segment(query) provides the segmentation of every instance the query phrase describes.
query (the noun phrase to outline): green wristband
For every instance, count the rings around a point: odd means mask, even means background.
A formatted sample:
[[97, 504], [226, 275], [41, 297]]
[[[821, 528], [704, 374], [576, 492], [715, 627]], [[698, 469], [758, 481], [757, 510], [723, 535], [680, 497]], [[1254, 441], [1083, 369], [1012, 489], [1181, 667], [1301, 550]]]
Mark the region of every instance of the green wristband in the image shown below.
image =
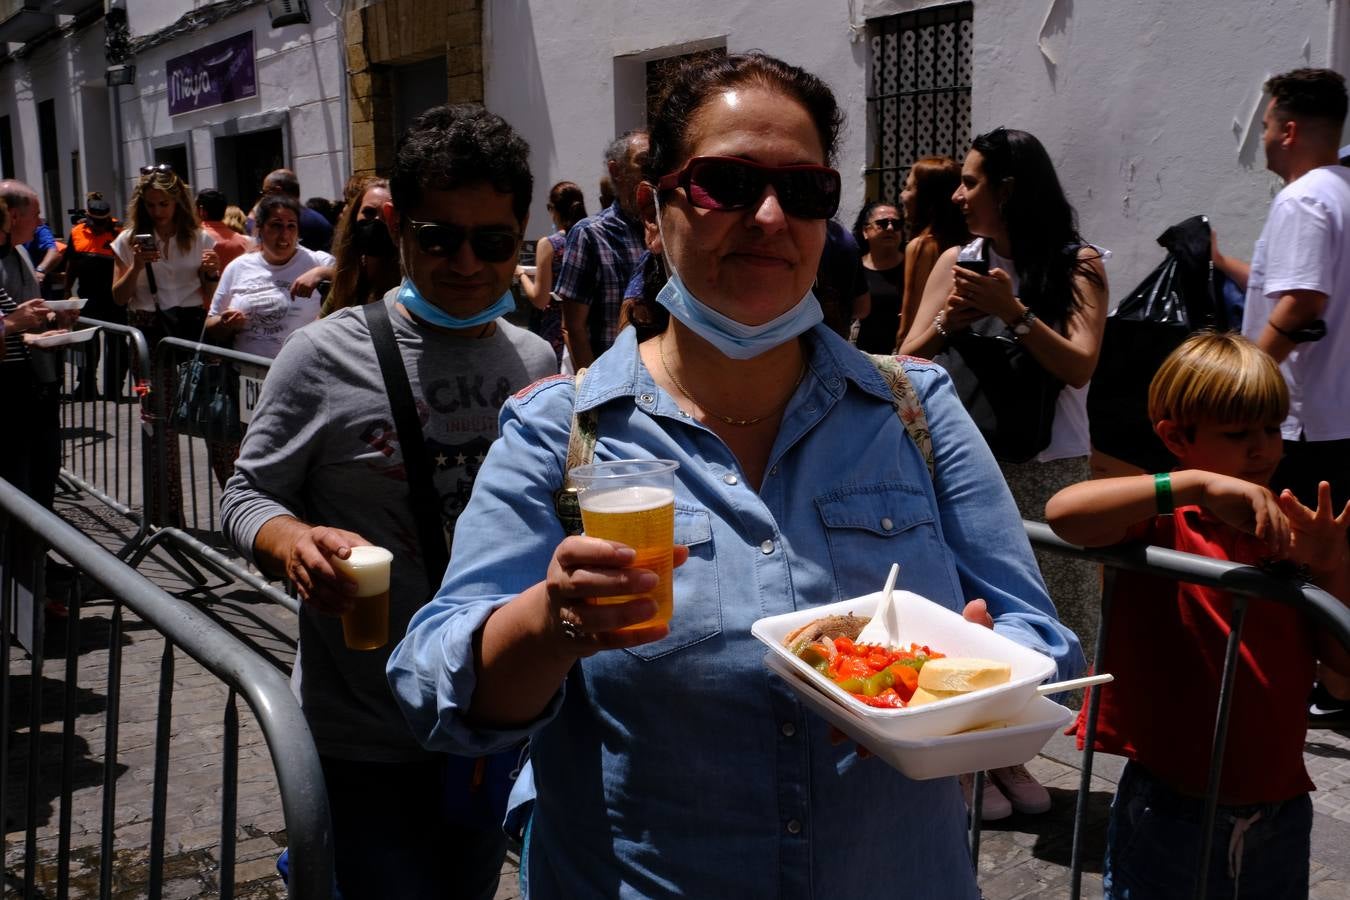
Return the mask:
[[1154, 477], [1156, 504], [1158, 514], [1163, 515], [1171, 514], [1174, 509], [1174, 504], [1171, 479], [1170, 473], [1156, 473]]

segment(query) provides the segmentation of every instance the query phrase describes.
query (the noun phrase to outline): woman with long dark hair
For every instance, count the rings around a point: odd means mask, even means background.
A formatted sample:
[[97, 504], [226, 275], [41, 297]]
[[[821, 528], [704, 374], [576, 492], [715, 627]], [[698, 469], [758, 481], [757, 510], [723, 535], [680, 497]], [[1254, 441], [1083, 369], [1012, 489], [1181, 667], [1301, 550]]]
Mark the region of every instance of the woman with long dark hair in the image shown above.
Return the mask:
[[[1045, 503], [1062, 488], [1091, 478], [1090, 443], [1086, 405], [1087, 387], [1098, 360], [1109, 300], [1102, 252], [1086, 243], [1078, 232], [1076, 217], [1043, 145], [1028, 132], [1002, 128], [976, 137], [965, 160], [953, 200], [962, 211], [974, 241], [942, 253], [928, 281], [917, 317], [902, 352], [932, 358], [948, 369], [964, 402], [993, 450], [1023, 518], [1044, 522]], [[1038, 551], [1037, 559], [1060, 618], [1075, 631], [1088, 653], [1095, 644], [1100, 604], [1098, 568], [1088, 563]], [[986, 786], [985, 815], [1010, 812], [1008, 801], [1028, 812], [1048, 809], [1048, 797], [1021, 766], [1012, 771], [996, 771]]]
[[547, 208], [555, 229], [537, 241], [535, 253], [535, 271], [533, 275], [523, 270], [520, 274], [521, 287], [529, 301], [541, 313], [537, 333], [550, 342], [560, 362], [564, 347], [561, 303], [552, 297], [554, 271], [561, 266], [566, 234], [573, 226], [587, 215], [582, 191], [574, 182], [560, 181], [551, 188]]
[[954, 160], [945, 156], [931, 156], [918, 159], [910, 169], [900, 196], [906, 232], [910, 237], [904, 256], [904, 284], [899, 323], [894, 345], [898, 348], [903, 345], [917, 313], [927, 281], [941, 254], [951, 247], [968, 243], [969, 235], [962, 212], [953, 201], [953, 195], [959, 185], [961, 166]]
[[896, 206], [882, 201], [871, 201], [862, 208], [854, 225], [853, 234], [862, 253], [862, 264], [871, 301], [869, 313], [860, 320], [856, 346], [867, 353], [892, 354], [897, 346], [895, 338], [901, 309], [901, 289], [904, 265], [901, 247], [903, 236], [903, 224]]
[[322, 316], [349, 306], [363, 305], [381, 297], [401, 282], [401, 272], [397, 250], [382, 218], [382, 206], [390, 200], [389, 184], [384, 178], [368, 177], [354, 185], [351, 198], [344, 208], [336, 227], [333, 242], [334, 272], [332, 285], [322, 307]]
[[[911, 780], [830, 740], [830, 730], [765, 673], [751, 625], [761, 617], [874, 592], [891, 559], [906, 560], [906, 587], [1060, 660], [1070, 672], [1080, 659], [1073, 637], [1053, 618], [1010, 495], [946, 378], [932, 365], [863, 356], [827, 327], [812, 287], [842, 182], [831, 166], [841, 119], [834, 97], [822, 80], [777, 59], [750, 52], [685, 64], [667, 75], [668, 90], [650, 120], [650, 150], [637, 196], [648, 248], [667, 274], [646, 278], [633, 323], [577, 380], [545, 379], [503, 405], [501, 437], [488, 452], [456, 530], [453, 560], [438, 595], [418, 612], [388, 665], [389, 680], [415, 734], [432, 749], [485, 752], [529, 736], [538, 796], [527, 840], [528, 895], [536, 900], [581, 897], [856, 896], [903, 882], [916, 897], [977, 898], [956, 779]], [[673, 616], [656, 618], [656, 574], [624, 545], [567, 532], [558, 498], [573, 463], [591, 459], [675, 460]], [[901, 378], [916, 396], [931, 430], [913, 438], [895, 406]], [[890, 840], [902, 809], [923, 823]], [[861, 836], [887, 835], [884, 852]]]

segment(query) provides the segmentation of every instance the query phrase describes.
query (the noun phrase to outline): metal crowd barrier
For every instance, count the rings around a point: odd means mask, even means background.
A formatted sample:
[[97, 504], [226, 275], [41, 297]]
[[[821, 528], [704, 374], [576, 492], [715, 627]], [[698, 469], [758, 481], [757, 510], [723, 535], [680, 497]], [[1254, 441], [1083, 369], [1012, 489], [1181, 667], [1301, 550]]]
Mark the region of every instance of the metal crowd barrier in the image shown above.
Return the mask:
[[151, 354], [143, 333], [136, 328], [81, 318], [79, 324], [100, 328], [97, 338], [66, 351], [62, 409], [63, 481], [135, 523], [136, 531], [116, 554], [135, 567], [158, 547], [162, 547], [191, 581], [202, 587], [207, 581], [199, 566], [227, 581], [237, 581], [298, 614], [298, 600], [251, 569], [231, 551], [219, 530], [218, 491], [233, 465], [233, 453], [248, 423], [241, 420], [239, 436], [224, 435], [213, 428], [185, 431], [170, 427], [170, 412], [180, 389], [179, 368], [199, 356], [209, 366], [223, 367], [223, 377], [238, 384], [237, 409], [245, 420], [272, 360], [267, 358], [175, 338], [162, 339]]
[[[0, 818], [9, 823], [9, 769], [19, 728], [27, 727], [24, 809], [25, 840], [23, 897], [37, 897], [38, 848], [37, 825], [40, 791], [51, 784], [41, 749], [56, 736], [43, 734], [44, 588], [48, 549], [75, 568], [77, 574], [69, 596], [62, 702], [59, 775], [59, 827], [54, 896], [65, 898], [69, 894], [76, 739], [75, 724], [79, 697], [81, 615], [85, 606], [81, 582], [85, 579], [112, 602], [104, 727], [99, 888], [101, 897], [111, 897], [114, 873], [114, 840], [118, 823], [118, 749], [124, 608], [163, 637], [154, 750], [148, 897], [160, 898], [163, 885], [175, 657], [179, 651], [193, 658], [230, 689], [223, 711], [219, 863], [220, 897], [233, 896], [239, 737], [237, 697], [242, 696], [260, 725], [275, 769], [290, 855], [289, 895], [294, 898], [332, 897], [333, 847], [326, 790], [319, 758], [302, 712], [285, 676], [202, 612], [170, 596], [59, 517], [46, 510], [6, 482], [0, 483], [0, 684]], [[26, 623], [33, 643], [27, 715], [14, 708], [9, 634]]]
[[[1077, 547], [1059, 539], [1045, 523], [1023, 522], [1028, 535], [1035, 548], [1092, 561], [1105, 565], [1102, 616], [1094, 657], [1109, 671], [1110, 660], [1102, 661], [1117, 571], [1131, 571], [1222, 589], [1233, 596], [1232, 627], [1228, 641], [1213, 734], [1201, 853], [1197, 863], [1195, 898], [1206, 898], [1211, 846], [1239, 646], [1249, 598], [1288, 605], [1309, 617], [1315, 625], [1350, 651], [1350, 608], [1328, 593], [1312, 585], [1271, 574], [1251, 566], [1199, 556], [1160, 547], [1138, 545], [1093, 549]], [[1091, 785], [1099, 692], [1089, 693], [1080, 786], [1076, 803], [1071, 863], [1071, 899], [1076, 900], [1081, 896], [1083, 841]], [[973, 792], [971, 854], [978, 860], [981, 785], [977, 782]]]
[[149, 532], [144, 510], [144, 486], [140, 476], [144, 445], [140, 411], [136, 401], [148, 388], [150, 356], [144, 334], [133, 327], [80, 317], [77, 325], [98, 328], [92, 340], [66, 348], [62, 382], [61, 429], [63, 453], [62, 480], [70, 487], [89, 495], [136, 524], [136, 531], [117, 555], [125, 556], [143, 541]]

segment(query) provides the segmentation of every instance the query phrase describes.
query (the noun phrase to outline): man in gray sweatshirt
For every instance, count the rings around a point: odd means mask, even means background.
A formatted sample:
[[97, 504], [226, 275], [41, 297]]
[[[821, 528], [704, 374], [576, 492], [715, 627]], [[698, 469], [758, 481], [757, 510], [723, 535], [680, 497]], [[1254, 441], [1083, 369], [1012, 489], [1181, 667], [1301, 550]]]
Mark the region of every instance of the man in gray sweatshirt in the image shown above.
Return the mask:
[[[385, 662], [412, 617], [438, 586], [428, 576], [401, 442], [369, 324], [370, 305], [341, 311], [294, 333], [282, 349], [268, 376], [222, 502], [222, 523], [233, 544], [267, 573], [292, 579], [304, 601], [293, 680], [323, 762], [333, 820], [338, 881], [343, 897], [492, 897], [505, 846], [497, 823], [475, 828], [445, 818], [446, 796], [468, 788], [446, 781], [446, 757], [423, 750], [408, 730], [385, 679]], [[498, 410], [510, 395], [557, 369], [549, 344], [498, 317], [512, 305], [509, 290], [532, 196], [527, 145], [502, 119], [476, 106], [436, 107], [420, 116], [400, 142], [390, 180], [392, 199], [384, 208], [385, 221], [399, 245], [405, 281], [382, 300], [412, 392], [447, 541], [466, 502], [483, 456], [497, 435]], [[333, 559], [364, 543], [393, 551], [388, 644], [377, 650], [348, 650], [338, 614], [352, 605], [351, 585], [334, 572]]]

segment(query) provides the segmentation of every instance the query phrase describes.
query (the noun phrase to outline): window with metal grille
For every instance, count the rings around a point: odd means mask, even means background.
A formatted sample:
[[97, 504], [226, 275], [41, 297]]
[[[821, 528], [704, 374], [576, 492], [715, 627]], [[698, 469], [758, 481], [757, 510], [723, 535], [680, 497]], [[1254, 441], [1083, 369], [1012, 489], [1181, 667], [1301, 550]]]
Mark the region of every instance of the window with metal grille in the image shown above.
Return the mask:
[[909, 170], [915, 160], [932, 155], [945, 155], [962, 161], [971, 140], [972, 3], [966, 1], [872, 20], [868, 24], [870, 80], [867, 102], [873, 142], [872, 164], [867, 167], [867, 197], [897, 202]]

